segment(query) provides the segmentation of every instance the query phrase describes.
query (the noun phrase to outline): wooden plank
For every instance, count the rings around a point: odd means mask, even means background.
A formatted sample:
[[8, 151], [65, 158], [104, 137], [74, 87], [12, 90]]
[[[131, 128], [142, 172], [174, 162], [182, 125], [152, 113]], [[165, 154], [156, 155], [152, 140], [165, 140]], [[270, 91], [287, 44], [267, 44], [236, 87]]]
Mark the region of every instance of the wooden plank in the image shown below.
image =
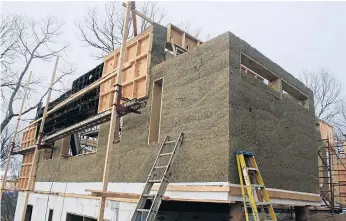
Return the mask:
[[70, 155], [69, 156], [70, 146], [70, 140], [71, 136], [69, 136], [71, 135], [67, 136], [61, 139], [60, 152], [60, 156], [63, 157], [69, 157]]
[[0, 200], [1, 202], [3, 190], [6, 184], [7, 179], [7, 175], [9, 167], [10, 167], [12, 154], [14, 149], [16, 140], [17, 132], [18, 131], [24, 106], [28, 92], [28, 90], [32, 75], [32, 72], [30, 72], [25, 88], [23, 97], [18, 115], [18, 116], [14, 132], [12, 139], [10, 150], [8, 154], [7, 160], [3, 176], [3, 180], [1, 185], [1, 189]]
[[[118, 141], [119, 137], [118, 136], [120, 122], [117, 116], [118, 114], [116, 109], [116, 105], [112, 105], [111, 112], [111, 117], [108, 138], [104, 166], [102, 184], [102, 192], [107, 191], [109, 178], [109, 170], [111, 158], [111, 151], [114, 144], [114, 140]], [[120, 85], [122, 84], [123, 67], [126, 56], [127, 45], [128, 29], [124, 28], [123, 32], [121, 48], [119, 56], [119, 65], [116, 82]], [[98, 217], [98, 221], [103, 221], [104, 217], [104, 213], [106, 198], [102, 197], [100, 201], [100, 207]], [[124, 23], [124, 27], [128, 27], [130, 12], [130, 5], [131, 4], [127, 3], [125, 13]], [[116, 104], [119, 97], [119, 93], [114, 93], [113, 104]], [[119, 85], [114, 87], [119, 90]]]
[[87, 192], [91, 192], [92, 197], [93, 196], [100, 197], [106, 197], [121, 198], [134, 199], [138, 199], [140, 196], [140, 194], [128, 193], [119, 192], [105, 191], [96, 190], [86, 189]]
[[22, 216], [22, 221], [26, 221], [25, 220], [26, 209], [29, 197], [29, 192], [30, 190], [34, 190], [34, 189], [36, 174], [37, 165], [38, 161], [39, 151], [38, 147], [39, 143], [43, 137], [43, 134], [44, 124], [47, 116], [48, 108], [49, 103], [55, 79], [56, 72], [59, 59], [59, 56], [57, 56], [51, 79], [50, 84], [47, 95], [46, 102], [40, 126], [40, 130], [38, 136], [38, 142], [36, 145], [33, 158], [33, 164], [30, 171], [30, 176], [28, 180], [28, 187], [29, 191], [26, 192], [23, 209]]
[[[272, 199], [287, 199], [304, 201], [319, 202], [321, 201], [321, 197], [318, 195], [317, 194], [315, 195], [305, 193], [290, 191], [283, 191], [277, 190], [267, 189], [269, 196]], [[241, 191], [240, 186], [231, 186], [230, 185], [229, 190], [230, 195], [239, 196], [241, 196]]]
[[136, 14], [132, 11], [135, 10], [135, 3], [133, 0], [131, 3], [132, 5], [132, 9], [131, 7], [132, 13], [131, 11], [133, 26], [133, 32], [134, 36], [137, 36], [138, 32], [137, 34], [137, 23]]
[[[126, 202], [136, 202], [139, 200], [135, 198], [136, 195], [139, 199], [139, 194], [129, 193], [115, 192], [107, 191], [103, 194], [102, 191], [94, 190], [90, 190], [89, 189], [85, 190], [95, 194], [90, 195], [80, 194], [60, 193], [56, 193], [41, 191], [34, 191], [37, 193], [63, 196], [64, 195], [67, 197], [85, 198], [94, 199], [99, 199], [100, 196], [96, 194], [105, 195], [112, 195], [114, 192], [114, 196], [118, 197], [107, 197], [107, 200], [114, 200]], [[169, 185], [167, 191], [178, 192], [229, 192], [230, 196], [240, 196], [241, 194], [239, 185], [238, 187], [233, 185], [229, 186], [226, 185], [222, 186], [209, 186], [205, 185], [203, 186], [199, 186], [195, 185], [191, 186]], [[321, 202], [320, 196], [307, 193], [290, 191], [277, 190], [273, 190], [269, 189], [272, 198], [277, 199], [284, 199], [302, 201], [306, 201], [307, 205], [311, 202]], [[224, 203], [233, 202], [228, 200], [216, 200], [194, 199], [184, 198], [164, 197], [163, 199], [165, 200], [195, 202], [203, 202]], [[283, 207], [289, 205], [295, 205], [295, 203], [285, 205], [281, 204], [276, 204], [276, 207]], [[286, 193], [280, 195], [276, 193]], [[153, 190], [158, 190], [155, 189], [156, 185]], [[286, 196], [289, 198], [283, 198]]]

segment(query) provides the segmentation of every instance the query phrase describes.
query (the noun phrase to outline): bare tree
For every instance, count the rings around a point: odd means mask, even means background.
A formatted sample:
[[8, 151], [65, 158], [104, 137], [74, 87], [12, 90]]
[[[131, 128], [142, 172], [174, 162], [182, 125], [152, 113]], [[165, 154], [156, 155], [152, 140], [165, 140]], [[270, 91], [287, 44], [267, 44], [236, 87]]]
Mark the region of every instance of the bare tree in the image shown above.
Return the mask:
[[[16, 101], [22, 97], [24, 82], [24, 78], [28, 73], [28, 69], [34, 60], [49, 62], [52, 58], [65, 51], [69, 44], [58, 42], [59, 38], [62, 34], [62, 24], [52, 17], [47, 17], [40, 20], [35, 20], [20, 16], [7, 16], [2, 19], [0, 32], [1, 40], [1, 83], [2, 111], [4, 115], [1, 124], [1, 133], [13, 118], [19, 115], [14, 109]], [[26, 108], [23, 112], [24, 115], [37, 107], [47, 93], [46, 91], [30, 106]], [[56, 82], [60, 82], [67, 75], [71, 74], [74, 71], [70, 69], [61, 70]], [[31, 92], [35, 92], [37, 86], [41, 84], [41, 80], [38, 78], [31, 81]]]
[[1, 205], [1, 221], [10, 221], [14, 220], [15, 213], [17, 201], [18, 191], [4, 191], [2, 196]]
[[[121, 45], [122, 32], [124, 27], [123, 20], [124, 22], [124, 11], [120, 2], [106, 2], [104, 12], [100, 13], [97, 8], [89, 9], [85, 17], [83, 22], [79, 22], [77, 25], [80, 35], [80, 40], [85, 43], [85, 46], [97, 49], [97, 54], [92, 54], [96, 59], [100, 59]], [[165, 10], [159, 8], [156, 2], [143, 2], [141, 6], [136, 9], [157, 23], [161, 23], [166, 15]], [[139, 18], [137, 21], [137, 25], [140, 31], [142, 31], [150, 25], [146, 20]], [[133, 36], [133, 32], [131, 28], [132, 24], [132, 20], [130, 20], [129, 27], [129, 38]], [[101, 15], [106, 15], [103, 17], [99, 16]]]
[[10, 148], [11, 140], [13, 133], [11, 133], [10, 134], [8, 126], [2, 131], [1, 136], [1, 169], [5, 165], [8, 154]]
[[331, 123], [334, 127], [336, 131], [335, 130], [336, 137], [337, 135], [338, 140], [342, 140], [346, 139], [346, 99], [342, 99], [338, 104], [336, 108], [337, 112], [338, 110], [338, 115], [332, 119], [331, 118]]
[[181, 21], [177, 26], [182, 30], [197, 38], [199, 37], [202, 29], [200, 28], [191, 28], [191, 25], [189, 21], [185, 22], [187, 21]]
[[317, 72], [309, 72], [307, 71], [302, 74], [302, 79], [306, 86], [310, 88], [313, 91], [314, 95], [315, 115], [320, 119], [329, 122], [336, 116], [339, 114], [339, 110], [336, 107], [340, 101], [341, 89], [341, 85], [339, 80], [332, 74], [328, 70], [324, 69], [321, 69]]

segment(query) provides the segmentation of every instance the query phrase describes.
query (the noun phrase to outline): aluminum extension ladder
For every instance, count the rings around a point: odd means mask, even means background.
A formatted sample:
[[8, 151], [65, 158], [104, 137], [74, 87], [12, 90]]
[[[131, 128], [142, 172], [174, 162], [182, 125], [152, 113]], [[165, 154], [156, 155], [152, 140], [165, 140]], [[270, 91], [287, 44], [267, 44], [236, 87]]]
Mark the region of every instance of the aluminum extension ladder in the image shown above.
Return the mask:
[[[252, 210], [253, 217], [254, 221], [260, 221], [260, 216], [259, 216], [257, 207], [260, 207], [263, 220], [272, 221], [277, 221], [277, 218], [261, 175], [253, 154], [252, 152], [241, 151], [237, 151], [236, 154], [237, 164], [240, 181], [242, 195], [244, 206], [246, 221], [249, 221], [249, 214], [247, 208], [249, 203]], [[254, 196], [254, 192], [256, 192], [256, 197]], [[245, 187], [244, 184], [244, 179], [245, 181]], [[268, 211], [268, 215], [266, 211]]]
[[[170, 140], [168, 135], [166, 136], [153, 165], [148, 177], [143, 191], [140, 197], [137, 205], [133, 215], [130, 221], [154, 221], [158, 212], [161, 202], [170, 180], [171, 176], [171, 165], [174, 159], [175, 154], [177, 149], [181, 144], [183, 140], [184, 134], [181, 132], [177, 140]], [[155, 183], [159, 184], [158, 185], [158, 191], [154, 194], [150, 193]], [[150, 209], [144, 209], [148, 199], [152, 201]]]

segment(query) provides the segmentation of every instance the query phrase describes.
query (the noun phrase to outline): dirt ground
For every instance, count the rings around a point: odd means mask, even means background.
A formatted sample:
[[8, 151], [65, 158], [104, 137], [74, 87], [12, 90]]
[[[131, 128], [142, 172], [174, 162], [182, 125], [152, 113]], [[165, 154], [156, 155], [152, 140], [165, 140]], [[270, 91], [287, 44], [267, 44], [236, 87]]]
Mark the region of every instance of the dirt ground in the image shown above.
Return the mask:
[[333, 215], [333, 216], [330, 214], [311, 214], [311, 221], [346, 221], [346, 214], [341, 214]]
[[[339, 214], [332, 216], [331, 214], [317, 213], [318, 214], [312, 213], [314, 214], [310, 214], [311, 218], [311, 220], [309, 221], [346, 221], [346, 214]], [[292, 216], [288, 214], [280, 214], [282, 215], [278, 215], [277, 217], [279, 221], [295, 221], [294, 215]]]

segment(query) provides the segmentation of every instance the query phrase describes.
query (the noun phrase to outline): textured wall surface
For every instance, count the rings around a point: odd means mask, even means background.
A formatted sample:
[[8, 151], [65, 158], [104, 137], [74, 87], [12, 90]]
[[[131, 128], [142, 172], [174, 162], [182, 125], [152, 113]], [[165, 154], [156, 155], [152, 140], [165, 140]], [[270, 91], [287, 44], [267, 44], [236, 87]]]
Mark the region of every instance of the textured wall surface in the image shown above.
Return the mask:
[[[228, 53], [229, 47], [226, 34], [190, 52], [169, 60], [154, 67], [151, 73], [152, 81], [163, 77], [163, 93], [160, 144], [166, 135], [176, 138], [180, 132], [184, 132], [185, 136], [183, 144], [179, 150], [173, 169], [173, 175], [172, 182], [207, 181], [228, 181], [228, 78], [229, 68]], [[151, 97], [147, 106], [141, 115], [131, 115], [124, 118], [124, 126], [121, 144], [115, 148], [120, 154], [114, 154], [115, 160], [111, 172], [115, 176], [114, 181], [136, 182], [145, 181], [158, 150], [158, 145], [147, 145], [150, 117]]]
[[[175, 139], [181, 131], [185, 133], [184, 142], [179, 151], [173, 169], [173, 182], [205, 181], [228, 181], [228, 102], [229, 46], [228, 35], [226, 34], [174, 59], [169, 60], [153, 67], [151, 72], [150, 97], [153, 81], [163, 77], [163, 92], [160, 144], [166, 135], [170, 135]], [[149, 98], [148, 103], [140, 115], [132, 114], [124, 117], [124, 123], [123, 132], [120, 144], [115, 144], [112, 153], [112, 161], [110, 173], [110, 181], [133, 182], [144, 182], [158, 152], [159, 144], [148, 144], [148, 136], [150, 120], [151, 98]], [[55, 151], [55, 157], [51, 160], [39, 163], [37, 181], [62, 181], [81, 182], [102, 181], [103, 163], [107, 141], [109, 122], [100, 127], [98, 148], [97, 153], [67, 158], [59, 158], [59, 147]], [[88, 169], [82, 173], [81, 169]]]
[[[280, 97], [278, 93], [268, 86], [240, 70], [240, 52], [247, 54], [290, 84], [312, 97], [312, 92], [296, 79], [245, 42], [230, 33], [226, 33], [184, 54], [160, 63], [161, 53], [157, 46], [153, 46], [153, 64], [161, 63], [152, 67], [150, 79], [148, 103], [140, 115], [132, 114], [124, 117], [124, 124], [120, 143], [114, 145], [111, 156], [110, 182], [144, 182], [158, 152], [159, 144], [148, 144], [148, 137], [150, 120], [152, 84], [155, 80], [163, 78], [163, 93], [160, 134], [160, 144], [166, 135], [176, 138], [181, 131], [185, 133], [184, 142], [177, 154], [173, 170], [172, 182], [198, 182], [229, 181], [233, 183], [239, 183], [236, 170], [234, 150], [254, 151], [267, 187], [315, 193], [318, 187], [316, 150], [318, 146], [313, 109], [313, 100], [309, 100], [310, 108], [309, 110], [289, 99]], [[82, 182], [101, 181], [108, 133], [109, 122], [100, 127], [98, 153], [62, 159], [56, 156], [51, 160], [39, 164], [38, 181], [59, 181]], [[160, 45], [164, 42], [162, 35], [155, 40]], [[163, 33], [164, 29], [156, 29]]]
[[[312, 96], [312, 92], [296, 79], [249, 45], [229, 32], [230, 38], [230, 94], [229, 98], [230, 106], [230, 113], [229, 117], [230, 121], [230, 183], [239, 183], [238, 178], [234, 153], [235, 150], [241, 150], [254, 151], [256, 160], [267, 187], [290, 190], [315, 193], [318, 192], [318, 173], [317, 160], [318, 136], [315, 126], [315, 118], [313, 112], [313, 106], [309, 107], [309, 110], [284, 96], [281, 100], [279, 93], [255, 78], [240, 70], [240, 52], [245, 53], [249, 55], [265, 67], [308, 95]], [[313, 104], [313, 100], [310, 99], [310, 105]]]

